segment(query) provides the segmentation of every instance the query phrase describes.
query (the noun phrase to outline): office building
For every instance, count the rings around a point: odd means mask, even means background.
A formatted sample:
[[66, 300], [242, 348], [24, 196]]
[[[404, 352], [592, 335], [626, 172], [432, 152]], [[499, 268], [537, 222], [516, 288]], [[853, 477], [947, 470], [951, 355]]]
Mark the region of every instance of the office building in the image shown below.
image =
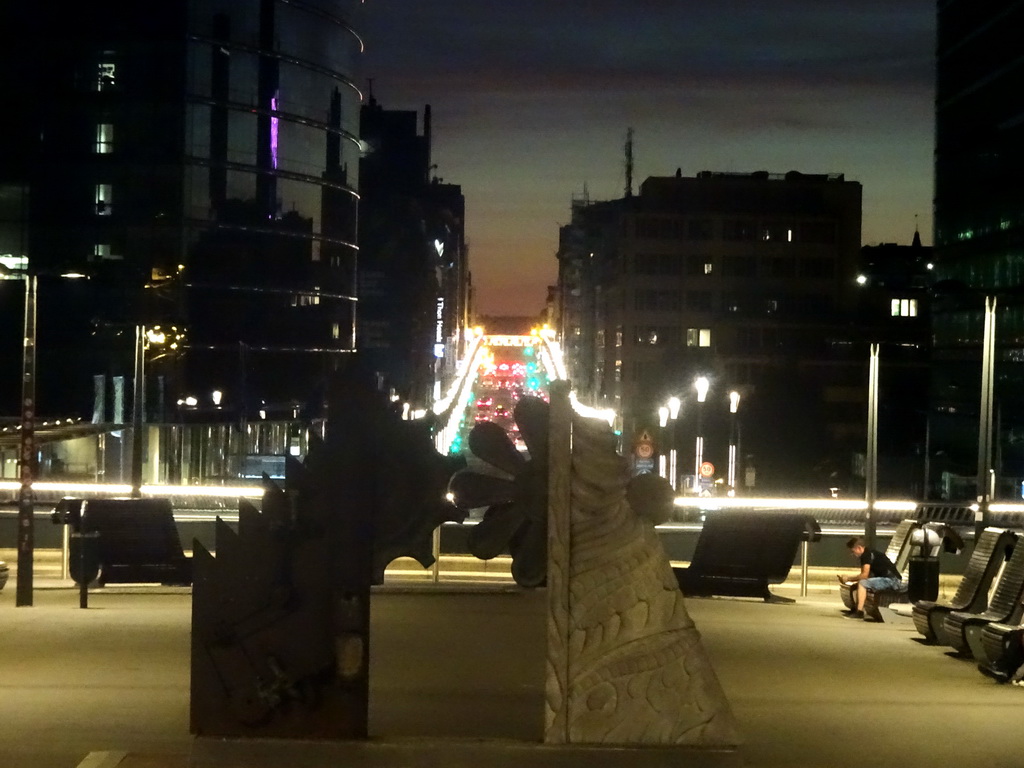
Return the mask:
[[434, 175], [431, 159], [431, 108], [424, 107], [421, 132], [418, 112], [410, 110], [386, 110], [372, 95], [361, 111], [361, 136], [365, 149], [360, 165], [360, 194], [358, 345], [361, 357], [376, 376], [380, 387], [415, 410], [428, 407], [451, 383], [456, 363], [465, 351], [465, 331], [469, 323], [469, 268], [464, 226], [466, 205], [459, 185], [445, 183]]
[[[848, 480], [850, 452], [863, 445], [867, 346], [850, 344], [850, 321], [859, 302], [857, 279], [861, 241], [861, 185], [837, 175], [702, 172], [695, 177], [648, 177], [636, 195], [608, 202], [576, 201], [571, 223], [562, 229], [559, 256], [559, 306], [569, 374], [582, 400], [619, 411], [624, 451], [629, 452], [642, 435], [653, 436], [664, 453], [670, 444], [679, 450], [681, 474], [695, 482], [696, 436], [706, 432], [704, 457], [717, 467], [714, 478], [724, 475], [730, 428], [729, 392], [740, 393], [739, 420], [742, 433], [740, 486], [814, 492]], [[679, 420], [665, 427], [660, 426], [659, 409], [673, 396], [683, 401]], [[702, 375], [711, 381], [706, 401], [699, 404], [693, 382]]]
[[[362, 42], [354, 26], [360, 2], [345, 0], [294, 3], [277, 0], [172, 0], [155, 4], [112, 0], [101, 4], [5, 3], [0, 18], [7, 40], [0, 53], [0, 76], [11, 109], [0, 130], [5, 152], [0, 167], [0, 262], [40, 275], [38, 383], [40, 412], [84, 415], [98, 422], [124, 421], [129, 411], [136, 327], [146, 328], [146, 420], [259, 420], [317, 413], [326, 378], [354, 349], [359, 92], [354, 79]], [[87, 276], [72, 288], [58, 277], [72, 272]]]
[[[1016, 33], [1024, 22], [1024, 6], [1012, 1], [977, 3], [945, 0], [938, 4], [935, 178], [935, 264], [936, 296], [933, 331], [935, 346], [932, 391], [931, 445], [935, 467], [949, 478], [941, 493], [947, 497], [973, 499], [979, 495], [980, 454], [987, 451], [993, 475], [988, 478], [998, 497], [1020, 499], [1024, 468], [1024, 369], [1024, 303], [1020, 300], [1024, 279], [1024, 185], [1024, 68], [1020, 63]], [[995, 346], [991, 406], [981, 409], [982, 353], [986, 296], [995, 300]], [[988, 449], [979, 452], [979, 440], [985, 442], [984, 430], [990, 432]]]

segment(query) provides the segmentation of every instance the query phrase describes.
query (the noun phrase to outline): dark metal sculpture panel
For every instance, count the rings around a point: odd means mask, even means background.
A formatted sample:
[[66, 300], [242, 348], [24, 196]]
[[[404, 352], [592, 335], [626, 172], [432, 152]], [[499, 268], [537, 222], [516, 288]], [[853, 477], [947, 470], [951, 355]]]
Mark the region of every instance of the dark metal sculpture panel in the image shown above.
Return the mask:
[[303, 464], [289, 458], [283, 489], [266, 477], [262, 512], [241, 501], [237, 533], [221, 520], [216, 529], [216, 557], [196, 542], [194, 565], [191, 702], [190, 731], [202, 736], [337, 739], [365, 738], [368, 718], [369, 606], [371, 584], [382, 582], [385, 565], [397, 556], [412, 556], [428, 567], [432, 562], [430, 536], [440, 521], [461, 517], [443, 496], [456, 461], [438, 455], [432, 446], [429, 423], [403, 422], [387, 401], [370, 387], [349, 382], [333, 388], [326, 439], [313, 441]]

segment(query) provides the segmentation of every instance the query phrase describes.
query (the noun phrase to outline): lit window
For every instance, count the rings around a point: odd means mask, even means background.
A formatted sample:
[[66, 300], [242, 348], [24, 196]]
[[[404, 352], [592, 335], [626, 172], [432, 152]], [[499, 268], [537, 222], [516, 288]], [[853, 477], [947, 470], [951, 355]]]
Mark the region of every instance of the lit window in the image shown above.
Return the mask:
[[100, 62], [97, 66], [97, 71], [96, 90], [99, 91], [107, 90], [114, 87], [116, 79], [116, 65], [111, 62]]
[[704, 274], [708, 275], [712, 274], [713, 268], [713, 262], [704, 262]]
[[93, 260], [108, 260], [112, 258], [110, 243], [95, 243], [93, 251]]
[[687, 347], [711, 347], [711, 329], [703, 328], [691, 328], [687, 330]]
[[891, 299], [891, 315], [894, 317], [916, 317], [918, 308], [916, 299]]
[[332, 323], [332, 338], [336, 340], [340, 338], [340, 323]]
[[96, 128], [95, 152], [98, 154], [108, 154], [113, 152], [113, 125], [109, 123], [99, 123]]
[[111, 215], [112, 209], [112, 185], [108, 184], [99, 184], [95, 186], [95, 210], [97, 215], [102, 216], [107, 216]]

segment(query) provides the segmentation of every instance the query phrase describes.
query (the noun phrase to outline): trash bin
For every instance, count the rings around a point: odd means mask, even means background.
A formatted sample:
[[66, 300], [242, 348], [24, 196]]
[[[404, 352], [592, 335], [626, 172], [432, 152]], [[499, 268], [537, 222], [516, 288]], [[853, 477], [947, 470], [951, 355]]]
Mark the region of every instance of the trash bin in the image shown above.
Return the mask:
[[936, 601], [939, 591], [939, 557], [913, 556], [908, 559], [908, 587], [907, 592], [908, 600], [912, 603], [920, 601]]

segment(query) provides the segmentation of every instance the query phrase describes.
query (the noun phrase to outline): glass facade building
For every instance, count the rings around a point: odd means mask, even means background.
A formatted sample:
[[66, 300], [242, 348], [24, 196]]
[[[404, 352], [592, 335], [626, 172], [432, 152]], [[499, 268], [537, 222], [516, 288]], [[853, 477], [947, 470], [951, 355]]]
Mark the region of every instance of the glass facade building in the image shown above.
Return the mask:
[[[360, 92], [354, 80], [363, 43], [356, 30], [359, 0], [176, 0], [154, 4], [113, 0], [99, 5], [69, 5], [50, 2], [3, 6], [0, 26], [15, 33], [15, 42], [0, 53], [5, 91], [17, 106], [0, 129], [7, 158], [0, 166], [0, 257], [52, 278], [40, 291], [40, 405], [52, 412], [91, 411], [102, 421], [112, 421], [117, 376], [131, 375], [136, 325], [157, 328], [146, 348], [148, 419], [171, 420], [184, 409], [212, 406], [241, 417], [267, 411], [291, 415], [316, 400], [328, 373], [354, 349]], [[72, 287], [56, 277], [71, 271], [90, 277]]]
[[[1024, 417], [1024, 305], [1019, 294], [1024, 284], [1024, 102], [1024, 68], [1016, 36], [1024, 21], [1024, 6], [1015, 2], [972, 3], [965, 0], [940, 0], [938, 8], [935, 183], [935, 276], [937, 293], [933, 316], [934, 368], [932, 395], [933, 450], [947, 475], [969, 477], [975, 473], [980, 394], [985, 296], [995, 297], [997, 303], [994, 378], [995, 421], [998, 434], [993, 450], [996, 474], [1000, 476], [997, 496], [1020, 495], [1019, 483], [1008, 478], [1024, 476], [1024, 452], [1020, 448]], [[967, 497], [975, 494], [972, 480]]]

